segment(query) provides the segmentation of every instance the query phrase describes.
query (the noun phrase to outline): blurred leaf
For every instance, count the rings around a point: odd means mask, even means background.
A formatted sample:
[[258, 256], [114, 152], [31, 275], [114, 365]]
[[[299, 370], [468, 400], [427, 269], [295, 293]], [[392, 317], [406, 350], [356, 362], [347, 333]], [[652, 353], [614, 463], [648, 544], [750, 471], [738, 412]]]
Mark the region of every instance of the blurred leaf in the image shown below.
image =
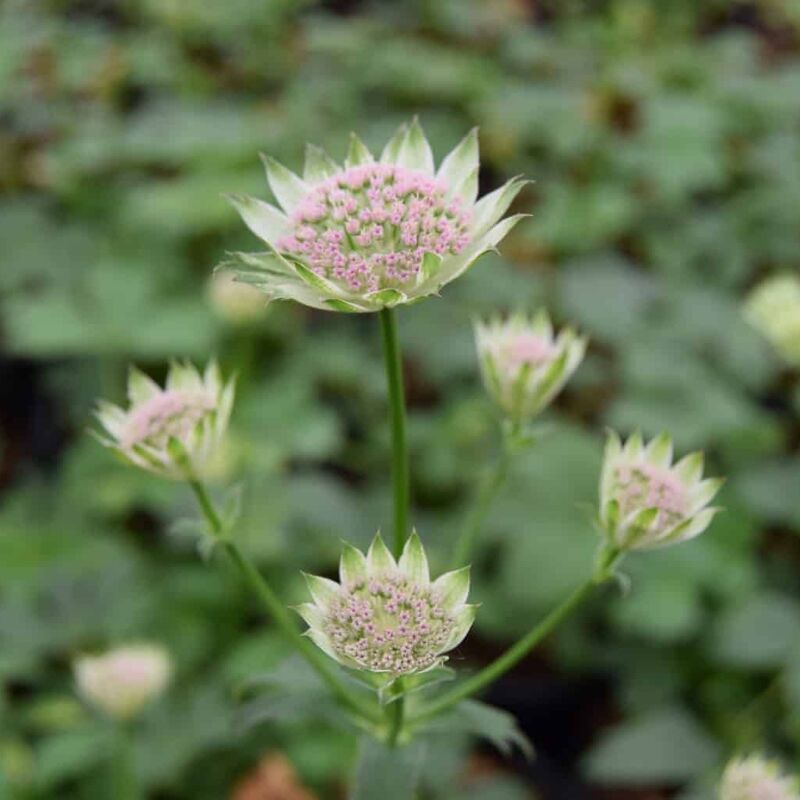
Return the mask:
[[693, 778], [715, 764], [719, 749], [713, 739], [683, 710], [676, 708], [667, 708], [621, 724], [606, 732], [590, 751], [586, 764], [589, 775], [599, 783], [643, 787], [682, 782]]

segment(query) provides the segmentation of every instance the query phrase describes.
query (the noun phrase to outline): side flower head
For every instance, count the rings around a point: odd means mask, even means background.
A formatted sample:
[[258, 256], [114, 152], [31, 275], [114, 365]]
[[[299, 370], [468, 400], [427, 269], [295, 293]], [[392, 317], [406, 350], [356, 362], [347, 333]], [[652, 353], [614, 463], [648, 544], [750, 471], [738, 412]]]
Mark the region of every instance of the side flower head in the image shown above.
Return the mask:
[[709, 525], [719, 509], [708, 506], [724, 482], [720, 479], [703, 479], [703, 453], [695, 452], [672, 465], [673, 449], [670, 437], [663, 433], [645, 445], [640, 434], [634, 434], [623, 444], [615, 433], [610, 431], [606, 445], [600, 485], [600, 521], [611, 548], [621, 551], [656, 548], [688, 540], [702, 533]]
[[800, 367], [800, 275], [786, 273], [770, 277], [757, 286], [750, 294], [745, 303], [745, 314], [751, 324], [767, 338], [786, 362], [794, 367]]
[[751, 756], [746, 758], [733, 760], [726, 768], [719, 787], [719, 800], [800, 800], [800, 784], [796, 779], [783, 775], [780, 767], [775, 761], [769, 761], [757, 756]]
[[537, 414], [552, 401], [581, 363], [587, 346], [587, 339], [579, 336], [570, 328], [566, 328], [556, 335], [546, 311], [541, 311], [531, 319], [518, 313], [505, 320], [497, 319], [475, 323], [475, 336], [483, 380], [488, 392], [503, 411], [517, 422]]
[[78, 691], [87, 701], [113, 718], [121, 720], [129, 719], [137, 715], [147, 703], [162, 693], [168, 684], [172, 671], [171, 659], [164, 649], [156, 645], [140, 644], [118, 648], [101, 655], [80, 657], [73, 665], [74, 675]]
[[469, 567], [444, 574], [434, 581], [430, 580], [427, 558], [418, 534], [412, 533], [398, 562], [377, 534], [366, 555], [348, 544], [341, 555], [339, 583], [317, 576], [305, 576], [314, 602], [302, 604], [297, 610], [309, 626], [307, 633], [314, 642], [333, 659], [350, 668], [385, 674], [390, 678], [427, 671], [442, 664], [447, 658], [443, 655], [463, 641], [474, 620], [476, 607], [466, 603], [469, 587]]
[[216, 453], [226, 431], [234, 399], [234, 381], [223, 382], [216, 362], [211, 361], [203, 374], [189, 364], [172, 363], [165, 386], [161, 387], [137, 369], [131, 367], [128, 384], [129, 410], [125, 410], [105, 401], [99, 401], [96, 415], [106, 434], [98, 434], [99, 440], [132, 464], [167, 478], [183, 480], [201, 477]]
[[435, 170], [431, 148], [418, 121], [400, 127], [377, 160], [354, 133], [344, 165], [338, 164], [320, 149], [309, 144], [302, 178], [272, 159], [264, 158], [267, 180], [280, 208], [249, 196], [234, 195], [229, 198], [251, 231], [266, 243], [266, 252], [236, 254], [222, 266], [233, 270], [238, 279], [256, 286], [271, 299], [290, 299], [315, 308], [351, 312], [370, 312], [410, 302], [432, 294], [467, 270], [481, 255], [495, 248], [524, 214], [500, 220], [525, 182], [517, 177], [477, 202], [479, 161], [477, 131], [470, 132]]

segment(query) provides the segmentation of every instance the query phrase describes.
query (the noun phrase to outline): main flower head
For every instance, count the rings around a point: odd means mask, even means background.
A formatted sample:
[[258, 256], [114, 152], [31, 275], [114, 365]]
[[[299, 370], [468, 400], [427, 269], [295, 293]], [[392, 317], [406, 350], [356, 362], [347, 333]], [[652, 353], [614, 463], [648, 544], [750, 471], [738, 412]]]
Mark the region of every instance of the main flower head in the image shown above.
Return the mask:
[[513, 419], [518, 421], [535, 415], [551, 402], [580, 364], [585, 353], [587, 340], [578, 336], [571, 328], [565, 328], [556, 337], [547, 312], [541, 311], [533, 319], [521, 314], [514, 314], [505, 320], [499, 319], [475, 323], [475, 335], [483, 379], [488, 392], [499, 406]]
[[85, 656], [76, 660], [73, 669], [79, 693], [88, 701], [112, 717], [119, 719], [128, 719], [136, 715], [146, 703], [162, 693], [170, 679], [172, 668], [170, 657], [164, 649], [155, 645], [142, 644], [122, 647], [97, 656]]
[[426, 555], [419, 537], [414, 532], [407, 541], [400, 559], [396, 562], [378, 534], [365, 555], [351, 545], [345, 545], [340, 564], [340, 583], [316, 576], [305, 576], [314, 602], [299, 606], [298, 611], [309, 626], [308, 635], [327, 654], [347, 667], [385, 674], [391, 677], [427, 671], [446, 661], [443, 654], [455, 648], [465, 637], [474, 620], [476, 606], [466, 604], [469, 587], [469, 567], [450, 572], [431, 582]]
[[605, 451], [600, 488], [600, 521], [612, 548], [620, 551], [655, 548], [687, 540], [700, 534], [707, 528], [718, 509], [707, 506], [722, 486], [722, 479], [702, 479], [704, 455], [696, 451], [672, 466], [673, 447], [670, 437], [663, 433], [645, 445], [640, 434], [633, 434], [624, 445], [615, 433], [610, 431]]
[[796, 779], [784, 776], [778, 764], [773, 761], [769, 761], [757, 756], [751, 756], [747, 758], [733, 760], [725, 770], [719, 789], [719, 800], [800, 800], [800, 785]]
[[800, 367], [800, 276], [786, 273], [771, 277], [759, 284], [750, 294], [745, 304], [745, 313], [751, 324], [761, 332], [772, 344], [784, 360], [793, 366]]
[[218, 448], [227, 428], [234, 397], [234, 381], [223, 382], [216, 362], [211, 361], [202, 376], [191, 364], [171, 364], [165, 387], [161, 387], [134, 367], [129, 372], [128, 391], [130, 406], [128, 410], [100, 400], [96, 415], [108, 434], [97, 435], [101, 442], [115, 451], [130, 463], [165, 477], [180, 480], [202, 477]]
[[479, 164], [477, 134], [474, 129], [445, 159], [435, 172], [431, 148], [417, 120], [408, 127], [402, 126], [386, 146], [378, 162], [354, 133], [344, 166], [338, 165], [318, 148], [309, 145], [302, 179], [269, 157], [264, 159], [268, 182], [281, 209], [249, 196], [236, 195], [229, 197], [250, 229], [267, 244], [268, 253], [239, 253], [223, 266], [233, 270], [238, 279], [256, 286], [272, 299], [291, 299], [316, 308], [353, 312], [368, 312], [406, 303], [434, 293], [464, 272], [477, 258], [497, 245], [523, 214], [499, 221], [525, 182], [516, 178], [476, 203]]

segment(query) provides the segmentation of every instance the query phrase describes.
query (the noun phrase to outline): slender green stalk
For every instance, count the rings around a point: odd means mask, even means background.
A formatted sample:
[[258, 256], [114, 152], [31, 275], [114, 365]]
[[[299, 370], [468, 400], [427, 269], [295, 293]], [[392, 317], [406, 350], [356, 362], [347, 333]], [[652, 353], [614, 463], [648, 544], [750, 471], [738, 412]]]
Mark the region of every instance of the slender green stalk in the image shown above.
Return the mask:
[[504, 447], [503, 451], [492, 468], [484, 477], [477, 494], [475, 501], [466, 518], [455, 547], [451, 563], [451, 569], [457, 569], [468, 563], [473, 546], [478, 533], [487, 515], [496, 494], [505, 481], [511, 461], [511, 453], [509, 447]]
[[392, 472], [394, 503], [394, 554], [399, 557], [409, 533], [408, 517], [409, 513], [410, 492], [408, 454], [406, 439], [405, 402], [403, 383], [401, 355], [395, 314], [391, 308], [384, 308], [379, 312], [389, 397], [392, 444]]
[[[402, 730], [404, 718], [405, 704], [405, 697], [401, 696], [387, 707], [387, 712], [389, 719], [388, 744], [392, 747], [397, 747], [399, 736]], [[402, 679], [398, 678], [396, 682], [396, 691], [403, 691]]]
[[135, 765], [132, 737], [131, 732], [124, 722], [120, 722], [113, 732], [109, 781], [109, 795], [120, 800], [141, 800], [143, 793], [139, 785]]
[[[376, 710], [366, 704], [343, 684], [331, 669], [326, 656], [301, 634], [289, 612], [261, 574], [234, 543], [228, 540], [220, 539], [220, 544], [261, 602], [271, 618], [284, 635], [317, 673], [340, 703], [367, 720], [379, 723], [380, 718]], [[223, 532], [222, 522], [202, 483], [198, 481], [189, 481], [201, 509], [214, 535], [220, 537]]]
[[594, 578], [589, 580], [579, 587], [527, 634], [513, 645], [494, 661], [472, 677], [462, 682], [420, 711], [411, 721], [415, 723], [434, 717], [450, 709], [461, 701], [485, 688], [513, 667], [550, 633], [574, 610], [587, 598], [598, 583]]

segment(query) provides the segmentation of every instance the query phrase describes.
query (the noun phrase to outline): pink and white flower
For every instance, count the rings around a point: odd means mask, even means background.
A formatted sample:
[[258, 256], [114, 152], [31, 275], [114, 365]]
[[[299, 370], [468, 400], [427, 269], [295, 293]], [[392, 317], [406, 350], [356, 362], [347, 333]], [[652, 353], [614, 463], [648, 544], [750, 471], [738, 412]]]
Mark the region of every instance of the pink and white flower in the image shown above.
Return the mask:
[[74, 675], [78, 691], [87, 701], [115, 719], [125, 720], [136, 716], [146, 704], [162, 693], [168, 684], [172, 671], [171, 660], [168, 653], [161, 647], [149, 644], [138, 644], [118, 648], [101, 655], [79, 657], [74, 664]]
[[397, 562], [377, 534], [366, 555], [348, 544], [341, 555], [339, 583], [317, 576], [305, 576], [314, 602], [302, 604], [297, 610], [309, 626], [307, 634], [330, 657], [350, 668], [384, 674], [391, 679], [399, 676], [424, 672], [441, 665], [446, 659], [444, 654], [456, 647], [465, 637], [474, 620], [476, 607], [466, 603], [469, 590], [469, 567], [446, 573], [434, 581], [430, 580], [427, 558], [418, 535], [412, 532]]
[[587, 339], [579, 336], [570, 328], [564, 328], [556, 336], [547, 313], [541, 310], [533, 319], [521, 314], [515, 314], [506, 319], [495, 319], [475, 324], [475, 337], [483, 379], [487, 390], [496, 403], [513, 421], [520, 422], [534, 416], [547, 406], [560, 391], [580, 364], [585, 354]]
[[434, 293], [467, 270], [482, 254], [495, 248], [524, 214], [500, 220], [525, 182], [517, 177], [477, 202], [479, 160], [477, 132], [472, 130], [435, 170], [431, 148], [417, 120], [400, 128], [377, 160], [354, 133], [344, 165], [337, 164], [319, 148], [308, 146], [302, 178], [270, 158], [264, 158], [268, 182], [280, 208], [243, 194], [229, 197], [252, 232], [266, 243], [268, 252], [235, 254], [223, 267], [232, 270], [239, 280], [255, 285], [271, 299], [290, 299], [315, 308], [352, 312], [367, 312], [411, 302]]
[[600, 522], [613, 550], [621, 551], [657, 548], [691, 539], [706, 530], [719, 509], [708, 505], [716, 495], [723, 483], [722, 479], [702, 479], [704, 459], [701, 452], [692, 453], [673, 465], [673, 447], [670, 437], [663, 433], [645, 445], [639, 433], [633, 434], [624, 445], [614, 432], [610, 432], [606, 445], [600, 485]]
[[130, 369], [128, 385], [129, 407], [127, 411], [106, 401], [99, 401], [96, 415], [106, 432], [96, 435], [100, 442], [115, 451], [127, 462], [167, 478], [182, 480], [202, 478], [217, 454], [227, 429], [234, 398], [234, 381], [223, 382], [216, 362], [211, 361], [202, 375], [190, 364], [172, 363], [164, 389], [135, 367]]
[[726, 768], [719, 787], [719, 800], [800, 800], [800, 784], [797, 779], [783, 775], [779, 764], [773, 761], [766, 760], [758, 756], [751, 756], [746, 758], [733, 760]]

